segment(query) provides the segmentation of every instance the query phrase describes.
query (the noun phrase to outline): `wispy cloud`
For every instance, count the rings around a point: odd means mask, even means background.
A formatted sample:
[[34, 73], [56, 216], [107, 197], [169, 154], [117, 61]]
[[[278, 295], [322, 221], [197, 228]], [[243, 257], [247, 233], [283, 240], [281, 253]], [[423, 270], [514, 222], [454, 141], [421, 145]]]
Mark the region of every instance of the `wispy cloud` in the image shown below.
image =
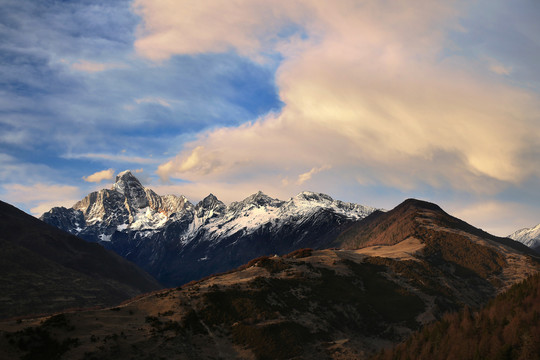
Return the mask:
[[115, 154], [91, 153], [86, 153], [82, 154], [68, 154], [63, 156], [67, 159], [82, 159], [101, 160], [105, 160], [118, 163], [119, 162], [124, 163], [147, 164], [157, 164], [162, 161], [159, 159], [154, 159], [150, 157], [128, 156], [129, 155]]
[[135, 99], [136, 104], [146, 104], [144, 103], [157, 104], [166, 107], [171, 108], [170, 100], [166, 100], [161, 98], [153, 97], [147, 97], [143, 98]]
[[[111, 167], [122, 169], [138, 163], [158, 166], [149, 154], [177, 153], [183, 142], [194, 138], [198, 132], [212, 127], [237, 125], [279, 106], [279, 99], [275, 89], [273, 69], [249, 61], [235, 53], [217, 54], [203, 54], [196, 58], [188, 57], [177, 58], [159, 65], [136, 56], [133, 52], [134, 33], [141, 19], [132, 12], [131, 0], [98, 3], [76, 2], [62, 3], [21, 0], [3, 2], [0, 32], [0, 72], [2, 80], [0, 87], [0, 152], [14, 156], [19, 163], [30, 162], [43, 164], [65, 170], [64, 176], [74, 176], [71, 182], [95, 171]], [[79, 157], [62, 156], [71, 153], [83, 154]], [[122, 149], [127, 149], [123, 157], [116, 156]]]
[[226, 52], [233, 49], [241, 54], [258, 58], [258, 54], [264, 51], [264, 47], [278, 39], [279, 30], [290, 23], [291, 16], [299, 20], [308, 8], [302, 4], [306, 1], [288, 2], [280, 0], [270, 2], [262, 0], [240, 1], [234, 6], [230, 7], [216, 1], [208, 1], [201, 5], [194, 6], [188, 1], [178, 1], [174, 2], [162, 1], [136, 0], [133, 5], [134, 11], [144, 19], [138, 30], [139, 36], [135, 43], [136, 50], [143, 56], [158, 61], [164, 60], [175, 54], [199, 54], [209, 52]]
[[80, 200], [80, 191], [78, 187], [65, 185], [36, 183], [31, 185], [26, 185], [12, 183], [8, 184], [4, 184], [3, 187], [6, 191], [5, 200], [12, 203], [21, 203], [28, 204], [33, 215], [39, 215], [55, 206], [61, 206], [68, 207], [73, 205], [76, 201]]
[[114, 69], [125, 68], [127, 65], [116, 63], [102, 63], [84, 60], [79, 60], [70, 66], [73, 69], [79, 71], [91, 73], [102, 72], [107, 70]]
[[[503, 201], [487, 200], [476, 202], [471, 204], [455, 203], [450, 203], [447, 210], [452, 212], [452, 214], [476, 226], [479, 226], [489, 230], [494, 235], [505, 237], [522, 228], [535, 226], [540, 220], [535, 217], [533, 208], [525, 204], [513, 201]], [[521, 214], [517, 217], [514, 217], [510, 214]]]
[[327, 165], [324, 165], [320, 167], [315, 167], [313, 168], [309, 171], [305, 173], [299, 175], [297, 180], [296, 183], [297, 185], [301, 185], [312, 178], [313, 176], [314, 175], [322, 171], [330, 169], [331, 167]]
[[491, 71], [496, 74], [501, 75], [510, 75], [512, 71], [512, 66], [506, 66], [504, 65], [500, 62], [495, 59], [491, 58], [488, 57], [486, 60], [490, 71]]
[[114, 170], [112, 169], [106, 169], [108, 170], [103, 170], [92, 174], [88, 176], [83, 176], [84, 181], [89, 182], [98, 183], [103, 181], [104, 180], [109, 180], [113, 179], [114, 175]]

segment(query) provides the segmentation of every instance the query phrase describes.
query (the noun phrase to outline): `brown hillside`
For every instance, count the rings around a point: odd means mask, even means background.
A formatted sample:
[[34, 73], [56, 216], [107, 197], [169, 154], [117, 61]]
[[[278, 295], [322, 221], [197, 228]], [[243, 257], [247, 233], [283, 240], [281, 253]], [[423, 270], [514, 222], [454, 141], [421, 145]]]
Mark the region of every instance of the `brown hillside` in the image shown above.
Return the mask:
[[338, 237], [335, 243], [337, 247], [345, 249], [359, 249], [379, 245], [389, 246], [397, 244], [408, 239], [416, 239], [424, 245], [417, 255], [444, 270], [463, 275], [470, 274], [494, 282], [500, 281], [502, 277], [514, 277], [521, 279], [531, 273], [527, 268], [536, 266], [529, 263], [539, 261], [538, 254], [522, 244], [509, 239], [496, 237], [463, 221], [448, 214], [435, 204], [414, 199], [408, 199], [393, 209], [387, 212], [377, 212], [360, 221], [349, 228]]
[[540, 359], [540, 275], [536, 274], [522, 282], [513, 286], [510, 290], [500, 295], [480, 311], [475, 312], [467, 308], [457, 313], [447, 315], [441, 320], [428, 326], [403, 343], [374, 357], [373, 360], [440, 359], [516, 359], [531, 360]]
[[511, 247], [521, 252], [535, 256], [539, 255], [520, 243], [507, 238], [496, 237], [461, 220], [448, 214], [435, 204], [417, 199], [407, 199], [393, 209], [387, 212], [377, 211], [348, 228], [338, 237], [334, 243], [338, 248], [351, 249], [374, 245], [392, 245], [411, 237], [423, 238], [429, 235], [430, 230], [439, 230], [461, 231], [474, 236], [491, 240]]
[[0, 357], [23, 357], [30, 358], [55, 351], [62, 355], [59, 359], [148, 359], [152, 358], [229, 359], [365, 359], [380, 350], [405, 340], [411, 332], [438, 318], [445, 312], [466, 305], [473, 307], [486, 302], [496, 291], [496, 286], [474, 274], [454, 272], [420, 258], [399, 261], [391, 258], [367, 256], [354, 250], [314, 250], [304, 249], [283, 257], [261, 257], [232, 272], [207, 278], [176, 289], [164, 290], [135, 299], [115, 308], [62, 314], [49, 318], [0, 322]]

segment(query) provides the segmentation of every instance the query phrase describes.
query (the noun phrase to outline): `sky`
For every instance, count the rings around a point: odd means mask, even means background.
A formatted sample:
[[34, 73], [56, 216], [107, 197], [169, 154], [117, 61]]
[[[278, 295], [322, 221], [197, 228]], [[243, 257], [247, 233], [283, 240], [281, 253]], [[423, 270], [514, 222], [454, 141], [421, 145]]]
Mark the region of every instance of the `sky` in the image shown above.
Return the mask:
[[0, 0], [0, 198], [37, 217], [54, 206], [70, 206], [92, 191], [110, 187], [117, 173], [129, 169], [147, 186], [160, 194], [184, 195], [195, 204], [211, 192], [226, 203], [238, 201], [260, 190], [274, 198], [287, 199], [303, 191], [323, 192], [336, 199], [389, 209], [412, 197], [434, 202], [451, 214], [496, 235], [505, 236], [517, 230], [540, 223], [540, 27], [540, 2], [535, 0], [419, 1], [382, 0], [236, 0], [180, 1], [154, 0], [116, 1]]

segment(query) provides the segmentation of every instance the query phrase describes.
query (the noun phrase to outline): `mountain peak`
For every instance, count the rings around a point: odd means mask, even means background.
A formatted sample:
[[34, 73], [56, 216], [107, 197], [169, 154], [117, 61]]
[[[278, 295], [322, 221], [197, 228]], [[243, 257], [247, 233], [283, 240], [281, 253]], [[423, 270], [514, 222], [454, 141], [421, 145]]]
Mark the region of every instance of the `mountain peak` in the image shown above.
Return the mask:
[[216, 196], [211, 193], [209, 195], [199, 202], [196, 206], [196, 211], [197, 217], [202, 218], [211, 218], [216, 217], [222, 215], [226, 208], [225, 204], [219, 200]]
[[114, 190], [126, 195], [126, 189], [133, 188], [144, 188], [138, 179], [132, 174], [130, 170], [126, 170], [119, 173], [116, 177], [114, 186]]
[[116, 175], [115, 184], [116, 187], [116, 184], [128, 182], [135, 182], [140, 184], [140, 181], [132, 174], [130, 170], [126, 170], [121, 172]]
[[217, 207], [224, 207], [224, 204], [213, 194], [211, 193], [207, 196], [197, 204], [197, 208], [209, 209]]
[[401, 208], [418, 208], [435, 211], [440, 211], [444, 212], [439, 206], [433, 203], [426, 201], [413, 198], [409, 198], [404, 201], [396, 207], [396, 209]]
[[146, 197], [145, 189], [138, 179], [128, 170], [119, 173], [116, 177], [116, 181], [113, 187], [113, 189], [122, 194], [127, 198], [131, 204], [137, 208], [142, 208], [148, 206], [148, 200]]
[[205, 197], [201, 202], [202, 203], [212, 203], [220, 200], [212, 193], [211, 193]]
[[258, 192], [251, 195], [242, 201], [242, 203], [247, 204], [252, 204], [258, 206], [263, 206], [276, 203], [280, 201], [279, 200], [271, 198], [271, 197], [265, 194], [261, 191], [258, 191]]
[[309, 191], [304, 191], [295, 196], [296, 199], [310, 201], [325, 201], [333, 202], [334, 200], [333, 198], [328, 195], [321, 193], [317, 193]]
[[511, 247], [521, 252], [527, 252], [529, 249], [514, 241], [494, 236], [459, 219], [448, 214], [436, 204], [416, 199], [407, 199], [393, 209], [387, 212], [375, 212], [365, 218], [342, 233], [334, 243], [339, 247], [350, 249], [355, 249], [368, 246], [383, 245], [394, 245], [411, 237], [425, 236], [426, 231], [434, 233], [434, 227], [438, 233], [453, 233], [457, 231], [488, 240]]
[[522, 243], [536, 251], [540, 253], [540, 223], [534, 227], [530, 228], [524, 228], [513, 233], [508, 236], [509, 238]]

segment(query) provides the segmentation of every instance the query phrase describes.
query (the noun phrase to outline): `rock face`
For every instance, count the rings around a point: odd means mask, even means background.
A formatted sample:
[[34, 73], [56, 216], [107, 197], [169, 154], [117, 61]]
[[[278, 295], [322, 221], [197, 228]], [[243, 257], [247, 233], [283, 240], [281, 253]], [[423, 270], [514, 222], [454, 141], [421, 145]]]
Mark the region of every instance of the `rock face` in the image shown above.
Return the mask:
[[194, 206], [185, 197], [172, 195], [160, 196], [144, 186], [128, 170], [119, 174], [112, 189], [104, 189], [90, 194], [70, 208], [54, 208], [41, 216], [42, 220], [91, 242], [97, 242], [136, 263], [166, 285], [175, 286], [214, 273], [229, 270], [261, 255], [282, 254], [304, 247], [323, 248], [329, 245], [346, 226], [372, 213], [375, 208], [333, 200], [327, 195], [309, 192], [304, 192], [286, 201], [275, 199], [259, 192], [239, 202], [235, 202], [227, 206], [211, 194]]
[[507, 237], [520, 242], [534, 250], [540, 253], [540, 223], [536, 226], [531, 228], [526, 228], [519, 230], [512, 234]]
[[[94, 243], [90, 243], [42, 222], [10, 205], [0, 201], [0, 266], [2, 295], [0, 299], [0, 318], [32, 314], [47, 313], [73, 308], [115, 305], [136, 295], [163, 288], [157, 281], [132, 263]], [[64, 224], [76, 221], [82, 224], [85, 219], [77, 212], [78, 217], [73, 219], [66, 216], [57, 218], [58, 224]]]

